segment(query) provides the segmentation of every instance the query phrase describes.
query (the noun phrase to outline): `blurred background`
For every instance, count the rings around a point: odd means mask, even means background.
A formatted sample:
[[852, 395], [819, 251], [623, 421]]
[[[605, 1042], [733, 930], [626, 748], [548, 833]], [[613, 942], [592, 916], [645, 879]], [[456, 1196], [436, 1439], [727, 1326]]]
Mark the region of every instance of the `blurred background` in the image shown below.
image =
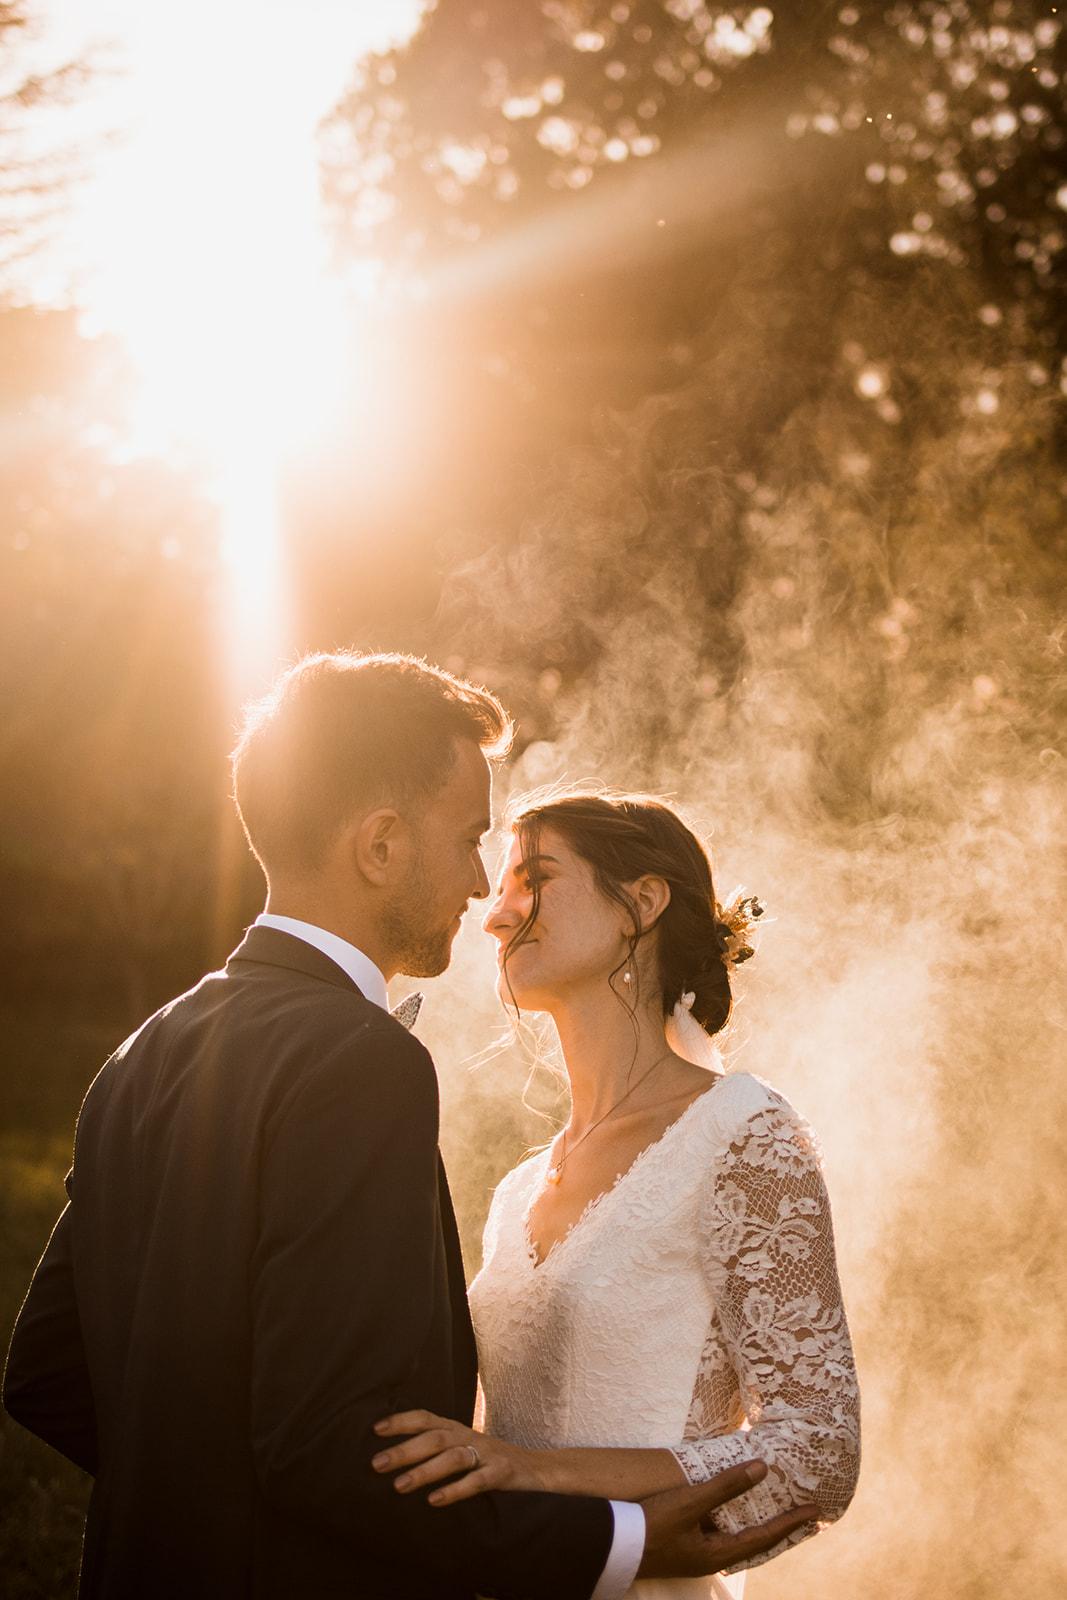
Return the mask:
[[[302, 650], [352, 646], [414, 650], [495, 688], [518, 717], [519, 741], [497, 795], [563, 777], [637, 786], [672, 796], [710, 842], [720, 899], [741, 882], [770, 906], [759, 958], [741, 971], [728, 1063], [771, 1079], [813, 1120], [823, 1144], [866, 1409], [860, 1492], [842, 1524], [750, 1576], [751, 1600], [968, 1600], [1064, 1594], [1063, 1351], [1067, 619], [1063, 319], [1067, 198], [1061, 9], [1035, 0], [784, 0], [773, 8], [689, 0], [258, 0], [2, 0], [0, 35], [0, 1332], [4, 1339], [56, 1213], [80, 1096], [105, 1056], [148, 1012], [224, 959], [261, 903], [261, 886], [230, 811], [226, 757], [242, 705]], [[491, 1185], [563, 1112], [555, 1082], [510, 1035], [492, 996], [493, 963], [473, 918], [419, 1020], [443, 1077], [444, 1137], [472, 1271]], [[0, 1568], [10, 1600], [73, 1594], [87, 1480], [8, 1421], [0, 1422]]]

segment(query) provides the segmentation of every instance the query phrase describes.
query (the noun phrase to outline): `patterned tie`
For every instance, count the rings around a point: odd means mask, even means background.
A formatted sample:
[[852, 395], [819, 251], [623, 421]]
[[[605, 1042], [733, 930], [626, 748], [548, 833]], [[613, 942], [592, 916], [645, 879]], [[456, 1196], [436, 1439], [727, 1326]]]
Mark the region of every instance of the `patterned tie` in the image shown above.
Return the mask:
[[405, 1029], [411, 1030], [419, 1014], [424, 998], [422, 993], [416, 992], [406, 997], [391, 1011], [391, 1015], [402, 1024]]

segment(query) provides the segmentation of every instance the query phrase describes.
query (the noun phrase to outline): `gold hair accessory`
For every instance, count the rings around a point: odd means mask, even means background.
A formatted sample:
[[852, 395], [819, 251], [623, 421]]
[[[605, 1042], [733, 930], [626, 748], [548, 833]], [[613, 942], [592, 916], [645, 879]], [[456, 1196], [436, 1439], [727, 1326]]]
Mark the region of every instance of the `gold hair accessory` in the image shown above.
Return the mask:
[[715, 915], [720, 927], [723, 944], [721, 958], [729, 972], [756, 953], [751, 941], [754, 925], [765, 913], [765, 908], [756, 896], [746, 896], [739, 889], [726, 906], [715, 903]]

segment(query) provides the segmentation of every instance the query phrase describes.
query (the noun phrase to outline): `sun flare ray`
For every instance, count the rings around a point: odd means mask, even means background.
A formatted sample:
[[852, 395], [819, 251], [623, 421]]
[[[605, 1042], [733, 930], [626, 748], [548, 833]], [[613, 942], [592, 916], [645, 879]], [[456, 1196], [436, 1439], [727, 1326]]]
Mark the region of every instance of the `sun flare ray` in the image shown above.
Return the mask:
[[393, 0], [370, 7], [325, 0], [301, 8], [281, 0], [192, 0], [182, 8], [108, 0], [78, 25], [52, 0], [52, 21], [69, 50], [106, 46], [118, 65], [97, 90], [97, 117], [107, 134], [94, 175], [78, 198], [65, 244], [86, 330], [119, 336], [136, 376], [136, 396], [123, 453], [168, 455], [192, 464], [218, 511], [226, 599], [223, 623], [232, 694], [239, 698], [265, 681], [292, 644], [281, 562], [284, 541], [279, 500], [279, 471], [326, 431], [346, 385], [351, 387], [354, 328], [343, 290], [330, 270], [319, 204], [317, 128], [360, 56], [410, 35], [423, 14], [421, 0]]

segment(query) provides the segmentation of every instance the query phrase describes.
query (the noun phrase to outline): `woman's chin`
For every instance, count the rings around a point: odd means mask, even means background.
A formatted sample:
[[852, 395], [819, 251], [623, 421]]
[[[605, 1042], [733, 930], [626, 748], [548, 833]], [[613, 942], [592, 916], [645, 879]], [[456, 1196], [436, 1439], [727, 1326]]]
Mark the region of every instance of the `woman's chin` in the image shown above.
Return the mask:
[[517, 981], [513, 972], [506, 975], [502, 971], [498, 976], [497, 985], [497, 995], [503, 1005], [511, 1009], [517, 1008], [524, 1012], [536, 1012], [548, 1010], [547, 998], [539, 989], [527, 982]]

